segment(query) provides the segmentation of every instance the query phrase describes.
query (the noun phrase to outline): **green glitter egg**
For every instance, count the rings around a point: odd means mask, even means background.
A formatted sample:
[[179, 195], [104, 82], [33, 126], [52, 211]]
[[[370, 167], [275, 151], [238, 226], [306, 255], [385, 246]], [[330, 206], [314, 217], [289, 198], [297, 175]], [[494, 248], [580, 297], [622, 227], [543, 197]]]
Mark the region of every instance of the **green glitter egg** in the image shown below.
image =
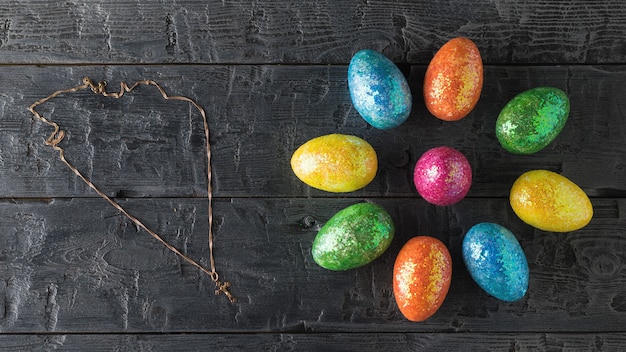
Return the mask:
[[363, 266], [373, 261], [385, 252], [391, 243], [395, 229], [392, 219], [385, 209], [378, 205], [370, 203], [359, 203], [350, 206], [336, 213], [319, 231], [313, 243], [312, 250], [312, 255], [315, 262], [322, 267], [331, 270], [347, 270]]
[[563, 128], [569, 115], [570, 105], [568, 96], [561, 89], [550, 87], [538, 87], [521, 93], [508, 102], [499, 114], [496, 124], [496, 135], [503, 148], [514, 154], [532, 154], [544, 148], [554, 140]]

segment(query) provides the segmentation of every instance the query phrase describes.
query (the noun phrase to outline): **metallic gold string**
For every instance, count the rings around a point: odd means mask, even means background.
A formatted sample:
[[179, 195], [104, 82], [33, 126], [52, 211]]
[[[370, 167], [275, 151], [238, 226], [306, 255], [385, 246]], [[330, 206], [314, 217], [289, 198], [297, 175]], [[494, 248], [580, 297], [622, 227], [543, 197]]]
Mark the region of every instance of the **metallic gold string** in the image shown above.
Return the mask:
[[[37, 119], [53, 127], [54, 130], [44, 143], [58, 152], [60, 160], [75, 174], [100, 196], [107, 201], [135, 224], [144, 230], [170, 250], [187, 262], [208, 275], [214, 282], [216, 286], [215, 295], [225, 294], [232, 303], [236, 302], [236, 298], [229, 292], [230, 283], [226, 281], [222, 282], [217, 274], [213, 251], [214, 243], [212, 228], [213, 219], [212, 214], [211, 150], [209, 140], [209, 132], [208, 121], [204, 109], [192, 99], [182, 96], [169, 96], [162, 87], [153, 80], [140, 80], [129, 86], [124, 82], [120, 82], [120, 92], [106, 92], [106, 82], [101, 81], [97, 85], [88, 77], [84, 77], [82, 85], [57, 91], [46, 97], [32, 104], [28, 109]], [[59, 124], [42, 116], [35, 108], [42, 104], [63, 94], [72, 93], [87, 89], [91, 89], [93, 93], [106, 97], [121, 98], [125, 93], [130, 92], [140, 85], [155, 86], [164, 99], [188, 102], [198, 110], [203, 120], [206, 143], [207, 171], [208, 226], [208, 233], [210, 268], [206, 268], [181, 252], [162, 238], [159, 234], [150, 229], [137, 218], [124, 209], [120, 204], [104, 193], [65, 158], [65, 150], [58, 144], [65, 138], [65, 131], [61, 129]]]

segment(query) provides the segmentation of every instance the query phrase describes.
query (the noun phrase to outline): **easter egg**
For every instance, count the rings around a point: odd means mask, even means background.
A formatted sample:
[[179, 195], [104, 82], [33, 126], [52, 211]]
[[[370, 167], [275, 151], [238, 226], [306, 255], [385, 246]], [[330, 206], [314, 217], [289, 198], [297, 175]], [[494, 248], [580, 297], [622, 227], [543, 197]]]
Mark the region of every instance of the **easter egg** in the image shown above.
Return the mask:
[[395, 229], [392, 219], [385, 209], [374, 203], [359, 203], [350, 206], [336, 213], [319, 231], [314, 240], [312, 248], [312, 255], [315, 262], [322, 267], [331, 270], [347, 270], [363, 266], [373, 261], [385, 252], [391, 243], [393, 238]]
[[514, 183], [510, 192], [510, 203], [513, 210], [522, 221], [540, 230], [555, 232], [567, 232], [577, 230], [587, 225], [593, 216], [593, 208], [589, 199], [583, 190], [573, 182], [561, 175], [547, 170], [532, 170], [521, 175]]
[[422, 155], [416, 164], [414, 171], [414, 183], [419, 194], [427, 201], [432, 204], [443, 206], [450, 205], [458, 202], [464, 198], [469, 191], [472, 181], [472, 172], [470, 164], [462, 153], [453, 148], [445, 146], [441, 146], [429, 150]]
[[446, 246], [438, 239], [427, 236], [418, 236], [410, 239], [400, 250], [395, 261], [393, 271], [393, 292], [400, 311], [408, 320], [416, 322], [423, 321], [432, 316], [441, 306], [449, 290], [452, 272], [452, 262], [450, 254]]
[[515, 301], [521, 299], [527, 292], [529, 281], [529, 269], [527, 259], [522, 247], [512, 232], [499, 224], [485, 222], [473, 226], [466, 234], [463, 240], [462, 249], [463, 260], [470, 274], [476, 283], [486, 292], [496, 298], [505, 301]]
[[452, 39], [443, 45], [434, 56], [429, 64], [425, 75], [423, 89], [425, 104], [430, 113], [441, 120], [454, 121], [462, 119], [471, 112], [479, 100], [483, 84], [483, 65], [479, 50], [473, 42], [467, 38], [460, 37]]
[[376, 152], [368, 142], [355, 136], [338, 134], [331, 134], [311, 139], [301, 146], [292, 154], [291, 163], [292, 170], [299, 179], [311, 187], [330, 192], [350, 192], [364, 187], [372, 181], [376, 174], [378, 165]]
[[366, 122], [378, 129], [385, 130], [397, 127], [409, 117], [412, 106], [412, 95], [405, 77], [395, 64], [383, 55], [373, 50], [361, 50], [352, 57], [348, 69], [348, 87], [353, 105]]
[[503, 148], [512, 153], [519, 154], [529, 154], [534, 153], [542, 149], [552, 142], [562, 130], [568, 118], [570, 107], [569, 98], [561, 89], [550, 87], [538, 87], [526, 91], [519, 94], [509, 101], [501, 111], [496, 122], [496, 136]]

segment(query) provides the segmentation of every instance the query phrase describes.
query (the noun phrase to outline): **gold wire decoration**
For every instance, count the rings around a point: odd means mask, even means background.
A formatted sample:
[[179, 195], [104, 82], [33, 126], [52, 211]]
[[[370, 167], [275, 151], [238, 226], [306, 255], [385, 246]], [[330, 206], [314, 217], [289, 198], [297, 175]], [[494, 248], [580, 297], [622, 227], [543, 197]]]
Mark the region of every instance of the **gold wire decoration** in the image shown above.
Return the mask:
[[[216, 285], [215, 295], [224, 294], [232, 303], [236, 302], [236, 298], [229, 292], [230, 283], [226, 281], [222, 282], [216, 270], [215, 260], [213, 251], [214, 245], [214, 238], [212, 230], [213, 219], [212, 212], [211, 150], [209, 140], [209, 132], [208, 121], [204, 109], [192, 99], [184, 96], [169, 96], [159, 84], [152, 80], [140, 80], [129, 86], [122, 80], [119, 92], [106, 92], [106, 82], [102, 81], [96, 84], [88, 77], [82, 79], [83, 84], [70, 88], [59, 90], [44, 98], [32, 104], [28, 109], [38, 120], [52, 126], [54, 130], [44, 143], [57, 151], [60, 159], [66, 166], [101, 197], [107, 201], [136, 225], [144, 230], [171, 251], [209, 276]], [[106, 97], [121, 98], [125, 93], [130, 92], [141, 85], [152, 86], [156, 87], [165, 100], [175, 100], [187, 102], [198, 110], [203, 120], [205, 138], [206, 142], [207, 172], [208, 225], [208, 234], [210, 269], [206, 268], [186, 255], [170, 244], [136, 217], [128, 212], [118, 203], [103, 192], [66, 159], [64, 149], [58, 144], [65, 138], [65, 132], [59, 124], [42, 116], [35, 108], [42, 104], [63, 94], [72, 93], [90, 88], [93, 93]]]

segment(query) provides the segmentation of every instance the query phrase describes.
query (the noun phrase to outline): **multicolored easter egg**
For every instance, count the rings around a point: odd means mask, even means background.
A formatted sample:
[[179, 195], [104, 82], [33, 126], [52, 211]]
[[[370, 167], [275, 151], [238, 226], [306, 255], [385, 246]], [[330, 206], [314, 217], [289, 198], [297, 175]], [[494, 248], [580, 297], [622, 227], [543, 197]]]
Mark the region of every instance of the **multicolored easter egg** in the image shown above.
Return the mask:
[[570, 107], [569, 98], [561, 89], [550, 87], [538, 87], [521, 93], [508, 102], [500, 113], [496, 122], [496, 135], [503, 148], [512, 153], [519, 154], [532, 154], [544, 148], [554, 140], [564, 127], [568, 118]]
[[505, 301], [515, 301], [520, 299], [526, 294], [529, 283], [529, 269], [527, 259], [522, 247], [512, 232], [498, 224], [485, 222], [473, 226], [465, 235], [462, 246], [463, 260], [471, 276], [480, 287], [489, 294], [498, 299]]
[[315, 262], [322, 267], [331, 270], [347, 270], [363, 266], [373, 261], [385, 252], [391, 243], [393, 238], [395, 229], [392, 219], [385, 209], [378, 205], [371, 203], [359, 203], [350, 206], [338, 212], [321, 228], [313, 242], [312, 255]]
[[452, 262], [450, 254], [446, 246], [438, 239], [427, 236], [417, 236], [409, 240], [402, 248], [398, 254], [393, 268], [393, 289], [396, 302], [401, 312], [408, 320], [416, 322], [423, 321], [432, 316], [441, 306], [449, 290], [452, 272]]
[[369, 143], [359, 137], [339, 134], [331, 134], [312, 139], [301, 146], [292, 154], [291, 163], [292, 170], [299, 179], [311, 187], [330, 192], [350, 192], [364, 187], [372, 181], [376, 174], [378, 165], [376, 152]]
[[405, 77], [395, 64], [383, 55], [373, 50], [361, 50], [352, 57], [348, 69], [348, 86], [352, 102], [355, 108], [363, 118], [367, 122], [374, 127], [382, 130], [391, 129], [399, 126], [409, 117], [412, 106], [412, 95]]
[[513, 210], [521, 220], [530, 225], [541, 230], [555, 232], [565, 232], [574, 231], [584, 227], [589, 223], [593, 215], [593, 208], [589, 199], [583, 190], [573, 182], [561, 175], [547, 170], [532, 170], [521, 175], [514, 183], [510, 192], [510, 203]]
[[431, 114], [442, 120], [449, 121], [461, 120], [471, 112], [479, 100], [483, 84], [483, 65], [479, 50], [475, 44], [468, 38], [459, 37], [452, 39], [443, 45], [433, 57], [427, 69], [424, 81], [423, 92], [426, 105]]
[[414, 183], [419, 194], [427, 201], [432, 204], [443, 206], [450, 205], [458, 202], [464, 198], [469, 191], [472, 181], [472, 172], [470, 164], [464, 155], [455, 149], [447, 146], [443, 146], [430, 149], [421, 156], [416, 165], [414, 171]]

